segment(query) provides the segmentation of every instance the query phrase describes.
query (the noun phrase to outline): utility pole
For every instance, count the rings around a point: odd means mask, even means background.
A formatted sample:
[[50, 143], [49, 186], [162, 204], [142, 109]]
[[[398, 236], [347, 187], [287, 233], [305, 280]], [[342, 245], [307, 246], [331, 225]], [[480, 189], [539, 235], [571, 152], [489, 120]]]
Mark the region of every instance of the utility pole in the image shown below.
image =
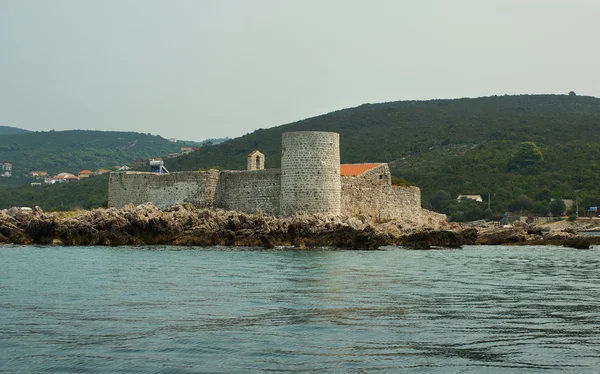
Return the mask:
[[488, 192], [488, 210], [491, 210], [491, 192]]

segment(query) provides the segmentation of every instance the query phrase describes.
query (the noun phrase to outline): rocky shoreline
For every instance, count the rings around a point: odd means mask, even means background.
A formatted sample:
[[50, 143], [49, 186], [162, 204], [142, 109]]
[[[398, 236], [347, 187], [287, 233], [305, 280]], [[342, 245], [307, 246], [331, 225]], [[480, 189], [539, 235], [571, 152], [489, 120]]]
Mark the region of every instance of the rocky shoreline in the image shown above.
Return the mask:
[[551, 233], [540, 230], [528, 230], [523, 227], [488, 229], [477, 229], [446, 222], [438, 217], [429, 219], [426, 224], [408, 221], [373, 222], [365, 217], [344, 217], [329, 215], [314, 215], [302, 214], [284, 218], [219, 210], [198, 209], [188, 204], [177, 205], [162, 211], [151, 204], [143, 204], [138, 206], [128, 205], [120, 209], [98, 209], [90, 211], [45, 213], [39, 208], [28, 210], [14, 208], [0, 211], [0, 244], [34, 245], [119, 246], [130, 245], [235, 246], [272, 248], [282, 246], [290, 246], [299, 248], [330, 247], [353, 249], [376, 249], [383, 246], [399, 246], [418, 249], [441, 248], [457, 248], [469, 244], [562, 245], [575, 248], [588, 248], [592, 244], [600, 244], [600, 237], [579, 237], [576, 232]]

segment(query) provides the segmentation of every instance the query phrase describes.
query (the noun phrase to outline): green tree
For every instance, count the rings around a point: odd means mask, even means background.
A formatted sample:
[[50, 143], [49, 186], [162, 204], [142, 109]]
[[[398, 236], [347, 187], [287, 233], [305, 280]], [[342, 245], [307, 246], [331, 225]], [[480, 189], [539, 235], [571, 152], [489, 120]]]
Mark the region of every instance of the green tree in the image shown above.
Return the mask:
[[539, 201], [534, 203], [531, 209], [531, 212], [540, 216], [547, 216], [550, 212], [547, 204]]
[[518, 171], [526, 173], [536, 173], [540, 171], [540, 168], [544, 161], [543, 155], [539, 147], [533, 142], [528, 141], [520, 144], [518, 149], [509, 162], [508, 167], [509, 171]]
[[518, 210], [525, 210], [527, 211], [531, 209], [533, 205], [533, 203], [532, 199], [525, 195], [520, 195], [512, 206], [513, 210], [517, 211]]
[[565, 212], [566, 208], [566, 206], [563, 200], [561, 199], [553, 199], [550, 203], [548, 207], [550, 212], [551, 213], [556, 216], [558, 216]]
[[438, 210], [442, 209], [444, 205], [447, 205], [448, 201], [452, 199], [450, 193], [444, 190], [440, 190], [436, 192], [434, 196], [431, 200], [431, 204], [433, 208]]

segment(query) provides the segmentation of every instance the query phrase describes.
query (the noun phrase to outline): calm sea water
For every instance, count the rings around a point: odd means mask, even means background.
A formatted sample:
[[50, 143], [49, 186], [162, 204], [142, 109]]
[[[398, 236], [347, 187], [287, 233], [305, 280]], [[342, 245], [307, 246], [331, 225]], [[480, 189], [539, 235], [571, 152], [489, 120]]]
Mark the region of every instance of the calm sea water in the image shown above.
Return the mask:
[[600, 372], [600, 249], [582, 251], [553, 247], [469, 247], [459, 250], [417, 251], [390, 249], [379, 251], [204, 249], [72, 247], [0, 247], [0, 372], [15, 373], [243, 373], [266, 372], [381, 373], [409, 372], [594, 373]]

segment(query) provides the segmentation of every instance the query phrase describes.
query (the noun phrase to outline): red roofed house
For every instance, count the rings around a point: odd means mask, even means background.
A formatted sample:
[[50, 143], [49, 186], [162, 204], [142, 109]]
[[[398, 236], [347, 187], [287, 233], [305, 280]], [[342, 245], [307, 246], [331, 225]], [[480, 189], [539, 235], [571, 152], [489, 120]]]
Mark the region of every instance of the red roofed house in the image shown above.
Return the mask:
[[360, 164], [340, 164], [340, 176], [359, 176], [366, 172], [375, 168], [382, 166], [386, 164], [380, 163], [364, 163]]
[[387, 163], [365, 163], [361, 164], [340, 164], [340, 173], [343, 182], [343, 177], [356, 177], [369, 180], [371, 183], [375, 183], [381, 185], [385, 185], [392, 186], [391, 179], [391, 174]]
[[94, 173], [90, 170], [83, 170], [79, 172], [79, 178], [87, 178], [92, 175], [94, 175]]
[[79, 178], [70, 173], [64, 172], [63, 173], [59, 173], [59, 174], [53, 177], [53, 178], [55, 181], [60, 183], [67, 182], [75, 180], [79, 180]]
[[377, 220], [383, 220], [400, 217], [400, 211], [408, 217], [419, 217], [421, 211], [420, 202], [420, 190], [415, 187], [405, 187], [393, 186], [391, 182], [391, 174], [387, 163], [365, 163], [361, 164], [340, 164], [340, 170], [342, 190], [341, 196], [342, 208], [342, 213], [349, 215], [365, 215]]

